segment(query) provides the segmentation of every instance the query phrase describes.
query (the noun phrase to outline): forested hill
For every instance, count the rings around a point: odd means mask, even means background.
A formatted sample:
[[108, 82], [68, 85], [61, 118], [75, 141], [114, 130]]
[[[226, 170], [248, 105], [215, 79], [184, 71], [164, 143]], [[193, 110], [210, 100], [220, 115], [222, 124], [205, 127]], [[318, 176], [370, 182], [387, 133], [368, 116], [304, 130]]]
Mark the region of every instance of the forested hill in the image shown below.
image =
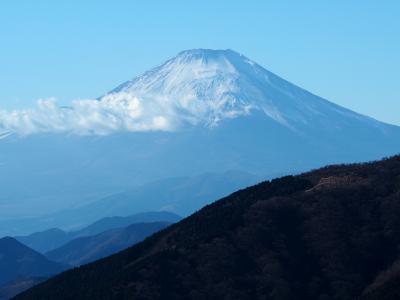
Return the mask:
[[339, 299], [399, 299], [400, 285], [400, 156], [367, 164], [332, 166], [297, 176], [290, 176], [263, 183], [237, 192], [205, 208], [188, 218], [158, 233], [139, 244], [120, 253], [80, 268], [68, 271], [20, 295], [16, 299], [274, 299], [316, 299], [320, 300]]

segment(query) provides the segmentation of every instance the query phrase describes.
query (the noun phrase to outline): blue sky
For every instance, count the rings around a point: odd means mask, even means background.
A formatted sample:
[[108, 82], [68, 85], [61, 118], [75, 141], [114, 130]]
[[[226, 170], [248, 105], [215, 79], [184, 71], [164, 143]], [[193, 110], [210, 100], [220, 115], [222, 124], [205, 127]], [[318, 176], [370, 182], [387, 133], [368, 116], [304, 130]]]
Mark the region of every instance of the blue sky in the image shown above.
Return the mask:
[[233, 49], [244, 54], [273, 72], [310, 91], [339, 104], [384, 121], [400, 125], [400, 17], [400, 1], [217, 1], [123, 1], [119, 0], [109, 1], [26, 1], [16, 0], [0, 2], [0, 108], [14, 108], [29, 107], [39, 98], [55, 97], [65, 104], [72, 99], [97, 97], [121, 83], [160, 63], [184, 49], [198, 48]]

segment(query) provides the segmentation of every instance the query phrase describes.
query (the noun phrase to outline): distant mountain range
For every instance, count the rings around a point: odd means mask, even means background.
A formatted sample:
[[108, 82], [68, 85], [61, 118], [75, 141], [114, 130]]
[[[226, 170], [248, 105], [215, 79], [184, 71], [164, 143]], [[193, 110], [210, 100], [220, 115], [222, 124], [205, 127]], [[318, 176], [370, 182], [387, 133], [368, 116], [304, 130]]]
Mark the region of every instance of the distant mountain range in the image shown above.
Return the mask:
[[159, 231], [170, 225], [172, 223], [162, 222], [155, 222], [153, 223], [136, 223], [124, 228], [114, 229], [103, 232], [96, 235], [77, 238], [74, 239], [64, 245], [45, 254], [50, 260], [75, 266], [86, 264], [118, 252], [127, 248], [143, 240], [154, 233]]
[[[0, 139], [0, 179], [2, 186], [0, 193], [0, 227], [4, 234], [15, 235], [65, 225], [55, 224], [65, 210], [97, 205], [96, 201], [112, 195], [141, 195], [130, 202], [119, 199], [117, 207], [130, 209], [129, 214], [150, 210], [172, 209], [170, 211], [190, 213], [198, 209], [207, 201], [202, 197], [194, 197], [185, 202], [181, 200], [165, 201], [147, 200], [154, 192], [148, 195], [139, 187], [163, 180], [171, 180], [171, 186], [165, 189], [171, 194], [176, 182], [169, 178], [184, 177], [188, 179], [212, 173], [218, 174], [217, 183], [232, 171], [265, 179], [281, 174], [306, 170], [331, 163], [356, 162], [376, 159], [397, 153], [400, 148], [400, 128], [356, 113], [319, 97], [277, 76], [248, 58], [231, 50], [194, 49], [182, 52], [161, 65], [123, 84], [91, 103], [105, 108], [110, 117], [105, 120], [115, 122], [115, 130], [99, 121], [96, 126], [107, 127], [108, 131], [87, 130], [83, 133], [56, 130], [63, 127], [56, 117], [73, 115], [75, 107], [55, 109], [58, 114], [48, 116], [51, 120], [32, 120], [31, 125], [40, 128], [39, 133], [23, 136], [12, 133]], [[238, 188], [238, 180], [228, 181], [222, 192], [227, 194]], [[94, 220], [109, 215], [108, 210], [93, 210]], [[205, 192], [208, 202], [222, 196], [220, 190], [214, 194]], [[71, 225], [84, 226], [85, 219], [82, 214]], [[86, 112], [78, 117], [92, 116], [89, 105]], [[93, 120], [73, 119], [77, 125]], [[189, 187], [186, 194], [193, 194], [194, 190]]]
[[65, 232], [58, 229], [54, 229], [24, 237], [18, 237], [22, 242], [32, 245], [44, 253], [48, 249], [53, 251], [43, 254], [32, 249], [13, 238], [8, 237], [0, 239], [0, 300], [6, 300], [19, 293], [45, 280], [49, 277], [74, 266], [79, 266], [116, 253], [137, 243], [156, 232], [181, 219], [177, 215], [166, 212], [149, 212], [126, 217], [115, 217], [102, 219], [78, 231], [72, 232]]
[[399, 250], [400, 246], [400, 156], [374, 163], [331, 166], [297, 176], [288, 176], [270, 181], [239, 191], [204, 208], [191, 216], [136, 245], [120, 253], [77, 269], [68, 271], [21, 294], [15, 299], [250, 299], [327, 299], [395, 300], [400, 296]]
[[[168, 212], [146, 212], [123, 217], [118, 216], [114, 217], [109, 217], [101, 219], [79, 230], [67, 232], [56, 228], [50, 229], [42, 232], [38, 232], [25, 236], [18, 236], [14, 238], [31, 248], [41, 253], [45, 253], [55, 249], [75, 239], [86, 237], [94, 236], [109, 230], [123, 228], [136, 223], [146, 223], [157, 222], [154, 224], [168, 224], [177, 222], [181, 219], [178, 215]], [[143, 234], [147, 232], [145, 224]], [[128, 240], [127, 243], [131, 243]], [[153, 225], [149, 227], [152, 228]]]

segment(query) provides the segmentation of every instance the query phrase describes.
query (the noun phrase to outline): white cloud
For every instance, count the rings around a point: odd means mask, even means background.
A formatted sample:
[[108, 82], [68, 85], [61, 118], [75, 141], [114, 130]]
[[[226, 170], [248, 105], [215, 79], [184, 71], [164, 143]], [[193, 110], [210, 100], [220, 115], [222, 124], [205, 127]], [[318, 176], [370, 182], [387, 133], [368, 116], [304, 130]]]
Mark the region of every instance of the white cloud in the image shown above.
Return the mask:
[[55, 99], [38, 100], [36, 107], [29, 109], [10, 110], [0, 109], [0, 139], [2, 132], [15, 132], [22, 135], [26, 135], [43, 132], [68, 133], [83, 135], [105, 135], [120, 131], [173, 131], [185, 125], [203, 125], [207, 127], [215, 127], [223, 120], [227, 118], [231, 119], [244, 115], [249, 115], [254, 106], [240, 102], [228, 95], [219, 97], [217, 102], [214, 98], [199, 99], [195, 96], [188, 97], [171, 97], [155, 95], [144, 97], [135, 97], [132, 93], [120, 92], [106, 95], [101, 100], [93, 99], [74, 100], [68, 107], [58, 105]]
[[55, 99], [39, 100], [35, 108], [30, 109], [12, 110], [0, 110], [0, 127], [5, 131], [10, 131], [25, 135], [42, 132], [66, 132], [84, 135], [91, 134], [105, 135], [117, 131], [141, 131], [162, 130], [167, 131], [174, 130], [176, 126], [176, 119], [173, 112], [149, 105], [144, 101], [127, 93], [109, 94], [101, 99], [101, 101], [89, 99], [83, 100], [74, 100], [70, 107], [60, 107]]

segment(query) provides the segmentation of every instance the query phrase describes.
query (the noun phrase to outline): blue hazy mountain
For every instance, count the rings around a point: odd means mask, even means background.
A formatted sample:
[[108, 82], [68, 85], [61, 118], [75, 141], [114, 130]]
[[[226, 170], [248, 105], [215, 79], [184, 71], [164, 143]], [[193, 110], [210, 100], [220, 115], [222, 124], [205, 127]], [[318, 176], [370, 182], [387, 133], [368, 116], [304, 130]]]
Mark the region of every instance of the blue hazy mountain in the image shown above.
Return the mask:
[[67, 242], [70, 240], [70, 234], [67, 232], [58, 228], [50, 228], [50, 229], [38, 232], [35, 232], [26, 236], [15, 236], [14, 238], [25, 245], [38, 252], [43, 253], [52, 249], [54, 249]]
[[[313, 94], [283, 79], [242, 55], [230, 50], [212, 50], [196, 49], [182, 52], [163, 64], [121, 85], [98, 99], [108, 105], [136, 99], [133, 103], [141, 106], [140, 120], [133, 124], [124, 124], [126, 130], [103, 135], [60, 133], [49, 131], [27, 136], [5, 135], [0, 140], [0, 179], [2, 183], [0, 194], [0, 219], [3, 228], [7, 219], [37, 217], [68, 209], [81, 207], [112, 194], [128, 191], [145, 184], [166, 178], [195, 176], [212, 172], [222, 174], [227, 171], [236, 170], [265, 178], [273, 175], [308, 169], [331, 163], [355, 162], [377, 159], [400, 151], [400, 128], [380, 122], [337, 105]], [[139, 211], [144, 211], [149, 204], [144, 196], [133, 205]], [[201, 207], [204, 203], [193, 203], [192, 209]], [[107, 214], [107, 211], [99, 211], [95, 214]], [[133, 120], [139, 117], [132, 113]]]
[[154, 233], [157, 232], [171, 224], [167, 222], [155, 222], [151, 223], [136, 223], [124, 228], [112, 229], [93, 236], [89, 236], [77, 238], [70, 241], [66, 244], [47, 253], [46, 256], [51, 260], [70, 265], [77, 266], [88, 263], [113, 254], [123, 250], [143, 240]]
[[123, 217], [118, 216], [103, 218], [81, 229], [73, 231], [64, 231], [58, 228], [54, 228], [39, 232], [36, 232], [26, 236], [19, 236], [15, 237], [18, 241], [31, 248], [41, 253], [44, 253], [56, 249], [74, 239], [96, 235], [111, 230], [121, 228], [137, 223], [151, 223], [156, 222], [164, 224], [164, 223], [168, 224], [177, 222], [181, 219], [178, 215], [168, 212], [146, 212]]
[[14, 239], [9, 237], [0, 239], [0, 286], [7, 283], [15, 280], [20, 277], [46, 277], [60, 272], [66, 269], [66, 265], [51, 261], [41, 254], [33, 250]]

